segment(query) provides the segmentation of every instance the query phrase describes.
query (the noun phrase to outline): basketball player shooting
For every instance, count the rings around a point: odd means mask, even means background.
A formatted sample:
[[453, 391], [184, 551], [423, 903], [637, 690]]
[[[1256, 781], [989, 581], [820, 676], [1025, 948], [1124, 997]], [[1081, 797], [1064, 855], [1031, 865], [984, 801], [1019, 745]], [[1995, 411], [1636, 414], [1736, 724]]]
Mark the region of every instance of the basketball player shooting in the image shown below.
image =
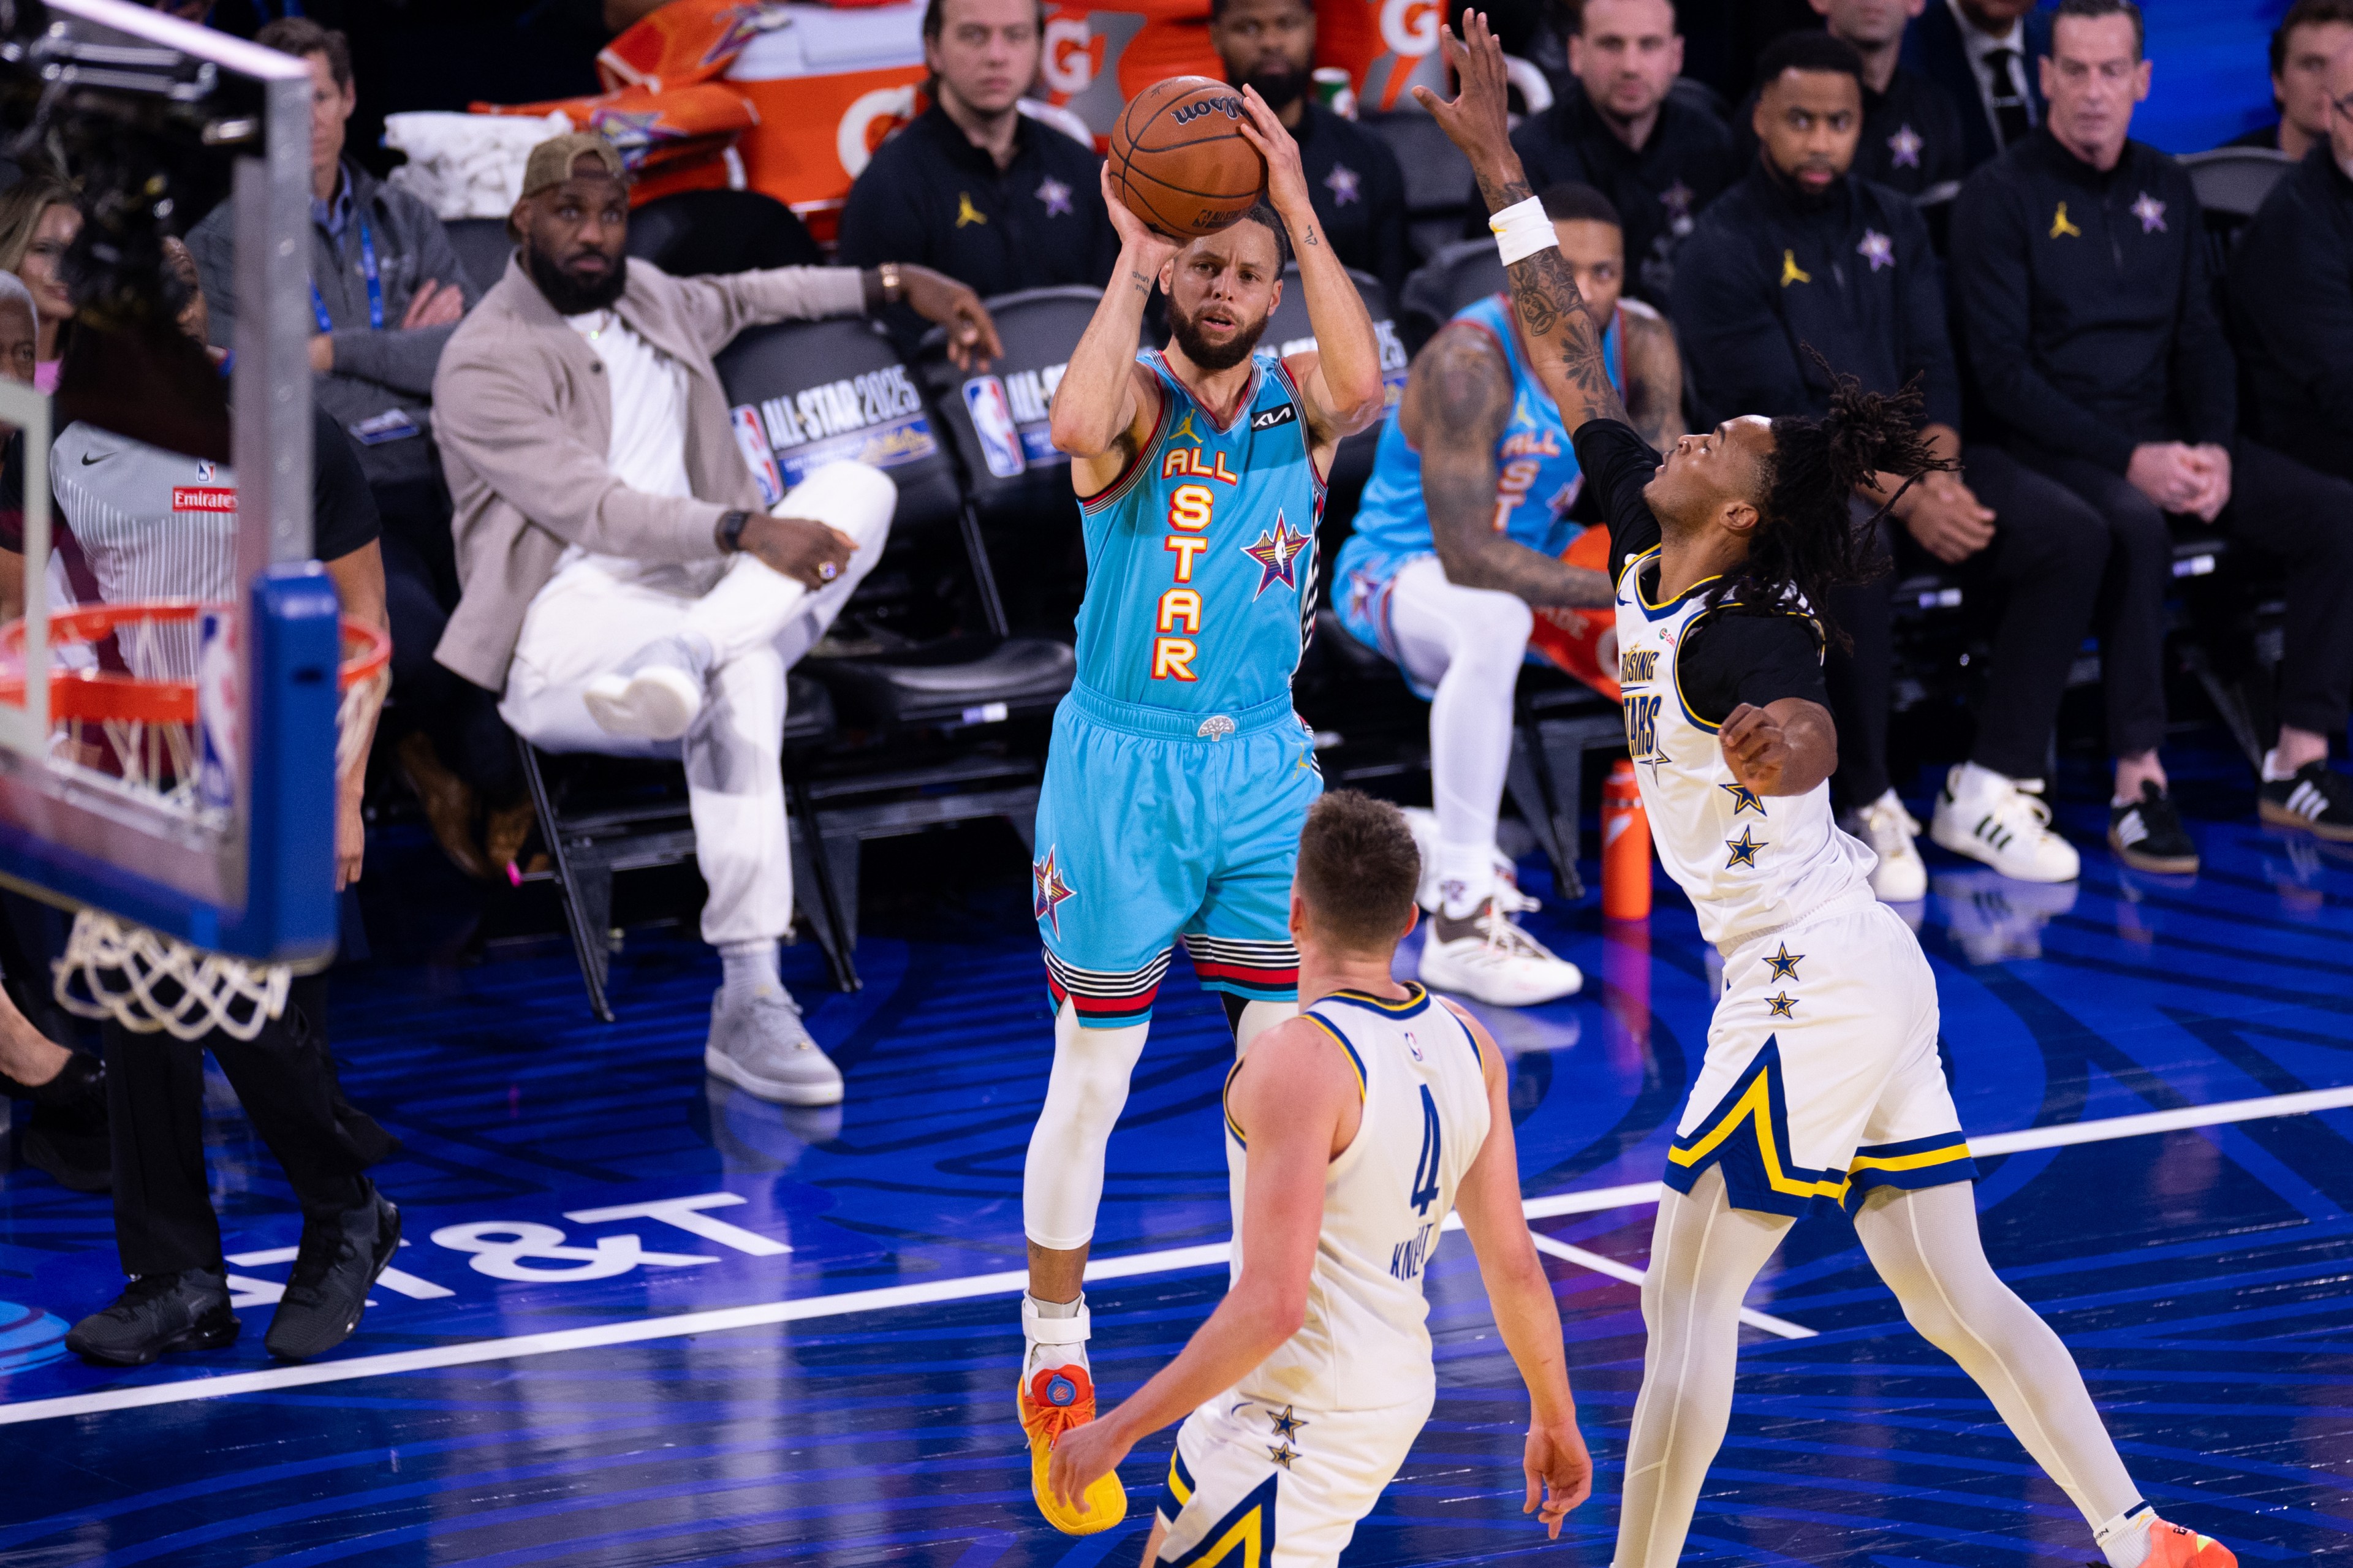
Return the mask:
[[1870, 893], [1871, 852], [1835, 826], [1825, 784], [1837, 752], [1820, 671], [1821, 627], [1811, 609], [1825, 587], [1855, 576], [1857, 550], [1846, 498], [1875, 470], [1914, 478], [1940, 466], [1920, 438], [1916, 401], [1876, 396], [1842, 379], [1825, 417], [1736, 417], [1658, 456], [1630, 426], [1599, 354], [1599, 337], [1507, 138], [1504, 55], [1480, 14], [1442, 45], [1462, 84], [1455, 101], [1414, 90], [1473, 165], [1535, 361], [1609, 518], [1626, 733], [1655, 844], [1725, 963], [1706, 1056], [1671, 1146], [1642, 1300], [1650, 1346], [1630, 1435], [1615, 1568], [1669, 1568], [1680, 1556], [1701, 1482], [1728, 1426], [1741, 1300], [1791, 1225], [1819, 1199], [1841, 1203], [1909, 1322], [1961, 1364], [2084, 1520], [2112, 1568], [2235, 1568], [2230, 1550], [2158, 1518], [2130, 1480], [2063, 1342], [1990, 1268], [1979, 1245], [1970, 1158], [1937, 1058], [1938, 1008], [1933, 975], [1907, 926]]
[[1323, 796], [1308, 813], [1287, 920], [1299, 951], [1303, 1015], [1264, 1034], [1227, 1079], [1225, 1145], [1236, 1238], [1229, 1292], [1178, 1357], [1103, 1419], [1067, 1433], [1053, 1453], [1050, 1476], [1058, 1501], [1070, 1508], [1145, 1435], [1184, 1418], [1144, 1563], [1251, 1563], [1280, 1568], [1334, 1564], [1406, 1457], [1431, 1410], [1436, 1384], [1422, 1282], [1449, 1212], [1459, 1210], [1501, 1331], [1532, 1398], [1524, 1452], [1525, 1505], [1556, 1540], [1564, 1516], [1589, 1493], [1591, 1463], [1576, 1425], [1556, 1303], [1523, 1215], [1506, 1074], [1496, 1044], [1467, 1013], [1390, 975], [1396, 943], [1414, 927], [1419, 864], [1411, 831], [1397, 808], [1350, 790]]
[[[1228, 123], [1265, 162], [1267, 199], [1214, 232], [1180, 242], [1153, 230], [1103, 182], [1123, 248], [1112, 284], [1070, 362], [1051, 407], [1053, 444], [1072, 456], [1091, 574], [1077, 626], [1078, 679], [1057, 712], [1039, 808], [1032, 898], [1057, 1012], [1052, 1074], [1028, 1152], [1023, 1195], [1029, 1266], [1018, 1409], [1032, 1453], [1033, 1495], [1056, 1528], [1080, 1535], [1118, 1524], [1126, 1504], [1113, 1473], [1090, 1487], [1084, 1514], [1049, 1496], [1045, 1464], [1056, 1438], [1094, 1416], [1082, 1279], [1103, 1184], [1106, 1146], [1143, 1047], [1156, 989], [1181, 934], [1204, 987], [1220, 993], [1240, 1047], [1295, 1013], [1299, 960], [1288, 931], [1289, 892], [1303, 817], [1322, 789], [1309, 730], [1292, 710], [1291, 684], [1314, 604], [1314, 539], [1335, 443], [1377, 417], [1384, 397], [1373, 325], [1356, 290], [1319, 231], [1293, 141], [1255, 92], [1204, 83], [1213, 123]], [[1281, 359], [1254, 352], [1281, 294], [1287, 238], [1296, 247], [1317, 350]], [[1144, 310], [1155, 287], [1166, 291], [1171, 340], [1165, 352], [1135, 350]]]

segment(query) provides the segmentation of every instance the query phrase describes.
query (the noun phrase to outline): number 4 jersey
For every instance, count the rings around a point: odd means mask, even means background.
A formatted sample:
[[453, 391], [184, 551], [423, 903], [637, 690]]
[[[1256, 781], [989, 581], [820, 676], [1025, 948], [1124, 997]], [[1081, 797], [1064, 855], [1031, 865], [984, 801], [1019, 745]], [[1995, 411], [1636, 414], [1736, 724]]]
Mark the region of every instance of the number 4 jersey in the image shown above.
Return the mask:
[[[1461, 1019], [1416, 984], [1401, 1002], [1346, 990], [1324, 996], [1303, 1015], [1342, 1049], [1361, 1087], [1363, 1110], [1358, 1133], [1326, 1170], [1323, 1219], [1304, 1323], [1299, 1331], [1236, 1386], [1236, 1396], [1266, 1405], [1330, 1412], [1389, 1408], [1432, 1397], [1434, 1379], [1422, 1279], [1459, 1185], [1486, 1140], [1491, 1116], [1480, 1046]], [[1231, 1270], [1240, 1278], [1247, 1150], [1229, 1116], [1227, 1146], [1235, 1242]]]

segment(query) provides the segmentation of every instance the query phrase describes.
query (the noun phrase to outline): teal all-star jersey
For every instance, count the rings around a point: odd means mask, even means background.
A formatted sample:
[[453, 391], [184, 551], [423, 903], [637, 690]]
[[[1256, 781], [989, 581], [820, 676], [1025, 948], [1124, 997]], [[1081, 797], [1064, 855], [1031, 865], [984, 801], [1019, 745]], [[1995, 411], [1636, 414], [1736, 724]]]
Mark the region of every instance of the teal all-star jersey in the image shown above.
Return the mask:
[[1250, 393], [1229, 426], [1220, 428], [1154, 350], [1137, 356], [1158, 377], [1163, 392], [1161, 415], [1133, 466], [1115, 482], [1082, 504], [1089, 581], [1077, 622], [1078, 680], [1100, 695], [1140, 706], [1212, 715], [1234, 712], [1288, 694], [1314, 606], [1316, 530], [1325, 489], [1314, 462], [1300, 394], [1286, 367], [1271, 353], [1254, 356]]

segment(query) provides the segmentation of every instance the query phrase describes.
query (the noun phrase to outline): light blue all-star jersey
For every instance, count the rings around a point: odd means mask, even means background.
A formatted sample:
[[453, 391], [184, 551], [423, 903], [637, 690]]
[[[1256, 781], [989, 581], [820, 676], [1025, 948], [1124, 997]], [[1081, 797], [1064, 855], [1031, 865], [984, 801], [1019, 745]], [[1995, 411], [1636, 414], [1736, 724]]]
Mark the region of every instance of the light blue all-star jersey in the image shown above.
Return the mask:
[[1285, 696], [1302, 653], [1315, 592], [1315, 531], [1325, 488], [1315, 469], [1298, 390], [1282, 363], [1270, 353], [1255, 356], [1250, 393], [1229, 426], [1220, 429], [1154, 350], [1137, 356], [1154, 371], [1163, 389], [1161, 416], [1134, 465], [1116, 483], [1082, 504], [1089, 582], [1077, 622], [1078, 681], [1105, 698], [1151, 708], [1208, 714], [1230, 713]]

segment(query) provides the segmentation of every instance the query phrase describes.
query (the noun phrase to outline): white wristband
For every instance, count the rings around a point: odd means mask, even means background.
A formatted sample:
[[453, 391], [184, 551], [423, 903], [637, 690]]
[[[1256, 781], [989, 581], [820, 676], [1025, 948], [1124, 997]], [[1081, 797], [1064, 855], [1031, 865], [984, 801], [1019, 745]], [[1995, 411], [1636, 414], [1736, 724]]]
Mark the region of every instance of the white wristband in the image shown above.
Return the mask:
[[1490, 230], [1495, 234], [1503, 265], [1510, 266], [1545, 249], [1557, 247], [1557, 235], [1539, 199], [1533, 196], [1491, 216]]

